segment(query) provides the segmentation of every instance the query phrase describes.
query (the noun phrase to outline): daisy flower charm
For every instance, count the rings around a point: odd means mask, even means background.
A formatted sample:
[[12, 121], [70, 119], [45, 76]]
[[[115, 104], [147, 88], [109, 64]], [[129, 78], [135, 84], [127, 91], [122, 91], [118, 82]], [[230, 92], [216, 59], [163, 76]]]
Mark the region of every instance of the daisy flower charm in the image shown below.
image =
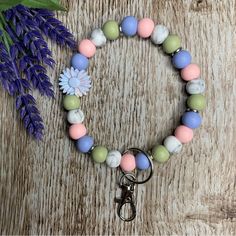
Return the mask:
[[59, 82], [60, 88], [63, 92], [64, 93], [71, 95], [75, 95], [79, 97], [80, 97], [87, 94], [91, 87], [91, 80], [86, 71], [84, 70], [79, 71], [78, 69], [74, 69], [72, 66], [70, 69], [68, 68], [65, 69], [62, 74], [60, 74]]

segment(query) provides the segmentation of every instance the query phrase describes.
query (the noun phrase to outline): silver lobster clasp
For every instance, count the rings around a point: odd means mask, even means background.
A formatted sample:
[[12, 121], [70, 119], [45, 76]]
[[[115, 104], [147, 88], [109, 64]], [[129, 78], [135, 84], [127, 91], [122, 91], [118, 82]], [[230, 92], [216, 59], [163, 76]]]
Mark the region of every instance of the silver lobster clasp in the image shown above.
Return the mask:
[[[128, 176], [134, 180], [135, 180], [135, 176], [129, 173], [126, 173], [120, 178], [119, 185], [122, 191], [121, 196], [120, 198], [116, 198], [115, 201], [119, 204], [117, 209], [117, 213], [121, 220], [128, 222], [128, 221], [132, 221], [136, 216], [136, 208], [134, 198], [134, 194], [133, 196], [135, 186], [133, 182], [129, 181], [129, 179], [125, 178]], [[124, 210], [122, 210], [125, 205], [129, 205], [131, 212], [131, 214], [127, 217], [121, 212]]]
[[[144, 151], [138, 148], [130, 148], [123, 152], [123, 155], [127, 153], [131, 153], [132, 155], [136, 155], [139, 153], [143, 154], [147, 159], [149, 162], [149, 171], [147, 177], [144, 179], [138, 179], [138, 171], [128, 172], [125, 171], [121, 168], [122, 175], [119, 180], [119, 186], [122, 190], [121, 197], [117, 199], [117, 197], [115, 200], [118, 204], [117, 213], [120, 219], [124, 221], [132, 221], [136, 216], [136, 209], [134, 197], [134, 191], [135, 185], [143, 184], [150, 180], [153, 174], [153, 166], [152, 159], [151, 155]], [[128, 210], [129, 214], [126, 214]]]

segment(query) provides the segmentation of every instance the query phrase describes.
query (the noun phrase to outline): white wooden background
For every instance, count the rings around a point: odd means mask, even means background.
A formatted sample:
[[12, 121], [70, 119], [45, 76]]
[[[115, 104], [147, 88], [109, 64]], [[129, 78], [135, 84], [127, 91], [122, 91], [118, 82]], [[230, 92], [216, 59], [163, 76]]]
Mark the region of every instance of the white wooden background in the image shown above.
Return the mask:
[[[139, 18], [150, 17], [155, 21], [167, 25], [173, 33], [179, 34], [182, 39], [182, 45], [192, 53], [193, 61], [199, 63], [202, 69], [202, 78], [206, 79], [207, 89], [206, 95], [208, 103], [207, 108], [203, 113], [203, 125], [194, 134], [194, 140], [183, 148], [181, 153], [173, 157], [164, 165], [155, 164], [153, 177], [148, 183], [137, 188], [137, 217], [132, 223], [124, 223], [117, 218], [114, 198], [118, 193], [116, 182], [119, 171], [110, 169], [104, 165], [94, 164], [88, 156], [78, 155], [73, 143], [67, 136], [67, 126], [64, 112], [61, 105], [62, 95], [58, 88], [58, 76], [62, 69], [69, 65], [70, 50], [61, 48], [49, 42], [57, 63], [56, 69], [48, 71], [56, 93], [55, 100], [45, 98], [36, 93], [38, 105], [46, 125], [44, 141], [36, 142], [27, 136], [15, 110], [13, 99], [1, 89], [0, 106], [0, 234], [43, 234], [138, 235], [236, 235], [236, 155], [236, 124], [235, 120], [236, 84], [235, 80], [236, 70], [236, 0], [126, 0], [86, 0], [82, 1], [64, 0], [64, 5], [69, 8], [69, 13], [57, 13], [58, 17], [74, 34], [78, 40], [89, 36], [90, 31], [109, 19], [121, 20], [125, 15], [134, 15]], [[91, 61], [89, 72], [93, 80], [93, 87], [88, 96], [82, 99], [82, 107], [86, 115], [86, 126], [99, 144], [104, 144], [111, 148], [121, 149], [132, 146], [148, 149], [170, 134], [177, 125], [184, 110], [185, 99], [184, 84], [179, 77], [179, 73], [172, 68], [169, 58], [163, 54], [161, 48], [156, 47], [149, 42], [136, 37], [131, 39], [123, 38], [108, 44], [102, 50], [98, 50], [95, 57]]]

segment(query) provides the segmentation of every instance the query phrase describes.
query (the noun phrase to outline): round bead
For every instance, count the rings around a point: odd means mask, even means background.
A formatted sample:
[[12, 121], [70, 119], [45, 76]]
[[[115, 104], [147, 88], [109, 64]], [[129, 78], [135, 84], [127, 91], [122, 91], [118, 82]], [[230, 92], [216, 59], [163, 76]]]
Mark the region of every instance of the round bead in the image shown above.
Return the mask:
[[178, 49], [181, 47], [181, 41], [179, 37], [179, 36], [171, 34], [169, 35], [168, 36], [163, 43], [163, 49], [165, 53], [169, 54], [173, 53]]
[[204, 96], [200, 94], [196, 94], [189, 96], [189, 98], [187, 100], [187, 104], [190, 109], [201, 111], [202, 110], [206, 107], [206, 100]]
[[151, 35], [151, 39], [154, 44], [158, 44], [158, 45], [162, 44], [167, 37], [168, 37], [169, 33], [169, 31], [167, 27], [163, 25], [156, 25]]
[[120, 166], [123, 171], [129, 172], [134, 170], [136, 166], [135, 162], [135, 158], [134, 155], [127, 153], [122, 156]]
[[96, 47], [100, 47], [106, 44], [106, 38], [103, 32], [100, 28], [96, 28], [98, 29], [94, 29], [91, 34], [91, 40], [94, 44]]
[[190, 64], [191, 62], [191, 58], [192, 60], [190, 53], [188, 51], [184, 50], [180, 50], [178, 53], [174, 54], [173, 58], [172, 59], [173, 66], [178, 69], [180, 69], [184, 68]]
[[175, 131], [175, 135], [178, 140], [182, 143], [184, 144], [190, 142], [192, 140], [193, 136], [193, 130], [183, 125], [181, 125], [177, 127]]
[[202, 123], [202, 119], [199, 113], [191, 111], [187, 112], [185, 112], [182, 117], [182, 121], [183, 125], [184, 125], [192, 129], [198, 128], [201, 124]]
[[178, 153], [180, 152], [182, 148], [182, 144], [181, 143], [176, 137], [171, 135], [172, 136], [168, 136], [164, 141], [164, 145], [165, 147], [169, 152], [169, 153], [173, 154], [174, 153]]
[[73, 68], [80, 70], [85, 70], [87, 69], [89, 65], [89, 61], [88, 58], [83, 55], [79, 53], [77, 53], [73, 55], [71, 59], [71, 64]]
[[181, 71], [181, 76], [183, 80], [188, 81], [193, 80], [199, 78], [200, 74], [200, 69], [198, 65], [193, 63], [190, 64], [183, 69]]
[[108, 20], [110, 21], [105, 22], [102, 28], [104, 34], [106, 38], [110, 40], [114, 40], [118, 38], [119, 36], [119, 26], [117, 22], [113, 20]]
[[138, 153], [135, 157], [136, 167], [140, 170], [145, 170], [149, 168], [150, 164], [150, 163], [146, 155], [145, 154], [140, 152], [141, 153]]
[[152, 20], [149, 18], [145, 18], [141, 19], [138, 23], [138, 35], [143, 38], [147, 38], [151, 36], [152, 33], [154, 28], [154, 24], [153, 20]]
[[96, 52], [96, 47], [91, 40], [87, 39], [83, 39], [85, 40], [80, 41], [78, 47], [79, 52], [83, 55], [88, 58], [91, 58]]
[[88, 153], [93, 146], [94, 145], [94, 141], [93, 137], [86, 135], [82, 137], [77, 140], [76, 141], [76, 148], [77, 148], [79, 152], [84, 153]]
[[85, 124], [74, 124], [70, 126], [69, 129], [69, 134], [70, 138], [76, 140], [84, 136], [84, 134], [85, 136], [87, 131], [85, 126], [83, 125]]
[[109, 150], [106, 160], [107, 165], [112, 168], [115, 168], [119, 166], [121, 161], [121, 153], [119, 151], [115, 150], [111, 150], [110, 152]]
[[187, 81], [186, 88], [187, 93], [192, 94], [197, 94], [204, 93], [205, 89], [205, 81], [202, 79], [196, 79], [192, 80], [188, 82]]
[[74, 95], [66, 95], [65, 97], [64, 95], [63, 101], [63, 105], [66, 110], [71, 110], [78, 109], [80, 106], [80, 101], [79, 97], [78, 97]]
[[81, 123], [84, 121], [84, 113], [81, 111], [83, 110], [77, 109], [73, 110], [70, 110], [67, 114], [67, 120], [70, 124], [74, 124]]
[[122, 32], [125, 36], [134, 36], [136, 34], [138, 25], [138, 20], [133, 16], [127, 16], [122, 20], [121, 24], [121, 28]]
[[159, 163], [163, 163], [167, 161], [169, 159], [170, 155], [170, 154], [166, 148], [164, 148], [166, 147], [162, 145], [158, 145], [154, 147], [152, 151], [152, 155], [154, 159], [155, 160], [159, 162]]
[[96, 146], [92, 151], [91, 155], [93, 160], [98, 163], [102, 163], [105, 162], [105, 161], [107, 157], [108, 151], [106, 147], [102, 146]]

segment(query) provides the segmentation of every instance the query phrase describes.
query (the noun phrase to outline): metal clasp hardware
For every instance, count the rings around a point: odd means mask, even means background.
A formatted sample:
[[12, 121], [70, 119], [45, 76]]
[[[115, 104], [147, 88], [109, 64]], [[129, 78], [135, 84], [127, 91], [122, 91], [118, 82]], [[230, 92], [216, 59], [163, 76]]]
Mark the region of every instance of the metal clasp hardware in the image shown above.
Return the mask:
[[[134, 192], [135, 187], [134, 183], [128, 180], [126, 176], [128, 175], [132, 178], [135, 179], [135, 177], [131, 174], [125, 174], [120, 178], [119, 185], [122, 191], [121, 196], [120, 198], [116, 198], [115, 201], [119, 204], [117, 209], [117, 213], [121, 220], [128, 222], [128, 221], [132, 221], [136, 216], [136, 210], [134, 198], [133, 194]], [[122, 208], [129, 203], [131, 211], [131, 215], [126, 218], [122, 213]], [[126, 181], [128, 182], [123, 182]]]
[[[145, 155], [146, 156], [148, 160], [150, 165], [149, 169], [150, 169], [148, 177], [142, 180], [138, 180], [133, 173], [134, 172], [128, 172], [128, 173], [121, 169], [122, 175], [119, 180], [119, 187], [120, 187], [122, 191], [121, 198], [115, 199], [115, 202], [119, 203], [117, 210], [117, 213], [120, 219], [124, 221], [132, 221], [136, 216], [136, 210], [134, 196], [134, 188], [136, 184], [143, 184], [147, 182], [152, 177], [153, 173], [153, 166], [152, 159], [151, 155], [144, 151], [138, 148], [130, 148], [123, 152], [123, 155], [130, 152], [133, 154], [141, 153]], [[124, 216], [124, 210], [122, 210], [126, 204], [130, 206], [131, 213], [128, 217]]]

